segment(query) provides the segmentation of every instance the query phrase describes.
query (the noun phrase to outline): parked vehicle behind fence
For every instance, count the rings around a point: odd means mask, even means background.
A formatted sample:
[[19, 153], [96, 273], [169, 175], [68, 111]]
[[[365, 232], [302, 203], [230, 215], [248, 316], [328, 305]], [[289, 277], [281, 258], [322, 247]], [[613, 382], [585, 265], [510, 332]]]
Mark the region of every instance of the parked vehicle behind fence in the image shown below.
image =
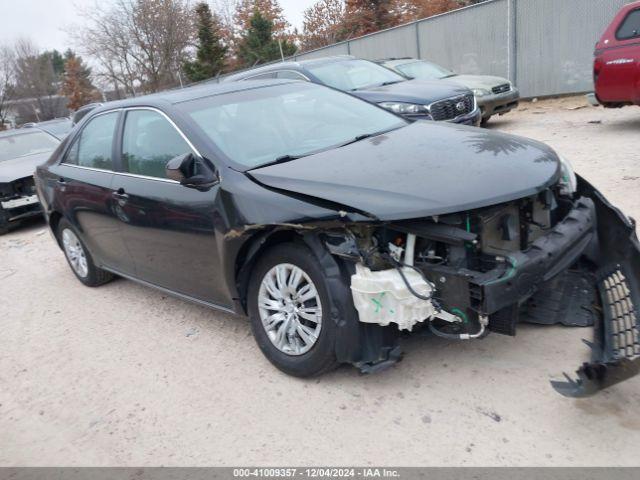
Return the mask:
[[445, 121], [476, 126], [480, 123], [481, 115], [473, 93], [467, 88], [458, 84], [428, 80], [409, 80], [405, 77], [389, 70], [375, 63], [350, 56], [339, 56], [294, 62], [285, 62], [273, 64], [226, 77], [224, 81], [234, 81], [264, 79], [293, 79], [307, 81], [344, 91], [411, 119]]
[[628, 105], [640, 105], [640, 2], [636, 1], [623, 7], [616, 16], [596, 45], [594, 67], [594, 80], [596, 97], [599, 103], [605, 107], [616, 108]]
[[410, 79], [431, 80], [442, 80], [457, 83], [471, 89], [475, 96], [482, 115], [482, 124], [487, 124], [493, 115], [503, 115], [518, 107], [520, 95], [518, 89], [508, 80], [497, 76], [458, 74], [432, 62], [406, 57], [408, 58], [379, 60], [378, 63]]
[[10, 227], [18, 225], [21, 221], [29, 217], [41, 215], [41, 208], [36, 192], [33, 175], [37, 166], [45, 162], [53, 151], [60, 143], [58, 139], [42, 130], [34, 127], [0, 132], [0, 235], [8, 233]]
[[553, 384], [564, 395], [584, 396], [638, 374], [640, 362], [637, 307], [640, 303], [640, 251], [634, 223], [573, 171], [569, 163], [544, 144], [522, 138], [441, 122], [411, 122], [358, 98], [308, 82], [274, 80], [205, 85], [112, 103], [91, 111], [45, 165], [38, 168], [36, 185], [50, 226], [76, 277], [87, 286], [99, 286], [117, 274], [207, 306], [248, 316], [258, 345], [273, 365], [290, 374], [305, 377], [325, 372], [345, 362], [369, 373], [387, 367], [401, 358], [400, 333], [423, 329], [450, 340], [475, 340], [492, 333], [514, 336], [519, 322], [595, 327], [592, 360], [580, 367], [578, 380]]

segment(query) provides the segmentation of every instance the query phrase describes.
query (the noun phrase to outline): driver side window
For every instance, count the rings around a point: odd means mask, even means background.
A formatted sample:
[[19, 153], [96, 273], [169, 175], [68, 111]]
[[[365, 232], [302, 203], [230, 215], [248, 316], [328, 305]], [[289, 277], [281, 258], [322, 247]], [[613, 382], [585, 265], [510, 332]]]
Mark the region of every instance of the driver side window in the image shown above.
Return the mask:
[[166, 178], [165, 167], [168, 161], [177, 156], [193, 152], [187, 143], [173, 125], [162, 115], [156, 111], [140, 109], [127, 111], [125, 122], [122, 145], [122, 152], [123, 168], [125, 172], [149, 177]]

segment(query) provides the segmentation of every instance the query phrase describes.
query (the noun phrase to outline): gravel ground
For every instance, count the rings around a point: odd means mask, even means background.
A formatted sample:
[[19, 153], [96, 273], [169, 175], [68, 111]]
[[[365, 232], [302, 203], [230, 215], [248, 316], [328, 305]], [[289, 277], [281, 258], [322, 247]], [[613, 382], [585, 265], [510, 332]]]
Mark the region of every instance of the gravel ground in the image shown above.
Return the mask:
[[[0, 277], [3, 286], [0, 330], [0, 466], [37, 465], [109, 466], [196, 465], [349, 465], [510, 466], [638, 465], [637, 446], [640, 442], [640, 379], [634, 379], [586, 400], [566, 399], [553, 392], [548, 382], [564, 371], [572, 371], [589, 354], [580, 339], [592, 335], [588, 330], [522, 325], [516, 338], [493, 335], [482, 341], [457, 344], [438, 339], [415, 337], [405, 342], [406, 359], [389, 371], [364, 377], [348, 366], [317, 379], [304, 381], [288, 377], [271, 367], [255, 346], [246, 321], [180, 301], [129, 281], [119, 280], [98, 289], [87, 289], [77, 281], [40, 221], [0, 238]], [[573, 162], [576, 169], [631, 215], [640, 218], [640, 164], [638, 160], [639, 108], [608, 111], [587, 107], [582, 97], [523, 104], [519, 111], [495, 120], [489, 127], [546, 141]]]

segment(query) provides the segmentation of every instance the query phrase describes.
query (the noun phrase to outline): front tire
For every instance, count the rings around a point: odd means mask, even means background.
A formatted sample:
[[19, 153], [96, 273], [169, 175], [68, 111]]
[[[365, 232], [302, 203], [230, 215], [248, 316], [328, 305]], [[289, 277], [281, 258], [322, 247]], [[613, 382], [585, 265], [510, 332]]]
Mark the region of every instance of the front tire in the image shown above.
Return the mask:
[[7, 211], [0, 205], [0, 236], [4, 235], [10, 232], [10, 228], [9, 215]]
[[76, 231], [66, 219], [62, 219], [59, 223], [58, 228], [58, 239], [67, 259], [68, 263], [76, 277], [85, 285], [91, 287], [96, 287], [108, 282], [114, 278], [112, 274], [99, 268], [95, 265], [89, 252]]
[[299, 377], [309, 377], [319, 375], [336, 367], [335, 346], [337, 327], [330, 315], [331, 305], [325, 282], [325, 276], [317, 261], [309, 249], [300, 245], [289, 243], [275, 246], [262, 256], [253, 269], [248, 291], [248, 307], [253, 335], [263, 353], [272, 364], [285, 373]]
[[487, 117], [483, 117], [481, 120], [481, 125], [482, 127], [486, 127], [491, 119], [492, 117], [493, 116], [489, 116]]

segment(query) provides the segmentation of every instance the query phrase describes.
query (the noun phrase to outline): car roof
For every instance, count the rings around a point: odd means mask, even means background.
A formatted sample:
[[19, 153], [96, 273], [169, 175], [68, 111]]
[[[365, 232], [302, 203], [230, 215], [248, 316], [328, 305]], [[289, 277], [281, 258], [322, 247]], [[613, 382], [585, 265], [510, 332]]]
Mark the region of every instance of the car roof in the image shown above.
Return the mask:
[[406, 57], [404, 58], [392, 58], [377, 60], [376, 62], [386, 66], [394, 66], [407, 64], [419, 62], [425, 62], [430, 63], [426, 60], [418, 59], [410, 57]]
[[222, 95], [237, 92], [291, 83], [296, 81], [269, 79], [246, 83], [219, 83], [207, 82], [180, 89], [175, 89], [127, 99], [108, 102], [97, 108], [86, 117], [93, 117], [94, 114], [118, 108], [123, 108], [139, 106], [159, 106], [169, 104], [176, 104], [208, 97]]
[[317, 65], [333, 63], [344, 61], [353, 60], [367, 60], [365, 59], [361, 59], [354, 56], [348, 55], [340, 55], [338, 56], [334, 56], [322, 57], [305, 60], [298, 62], [299, 64], [304, 66], [313, 65]]
[[299, 62], [289, 61], [285, 61], [262, 66], [246, 70], [232, 74], [220, 80], [225, 83], [244, 79], [244, 78], [262, 74], [277, 70], [287, 69], [292, 70], [302, 70], [303, 68]]
[[323, 57], [305, 60], [293, 61], [289, 61], [274, 63], [236, 73], [224, 78], [223, 82], [231, 82], [243, 79], [264, 73], [281, 70], [287, 70], [304, 71], [307, 66], [328, 64], [357, 59], [356, 57], [348, 55], [341, 55], [339, 56], [335, 56]]

